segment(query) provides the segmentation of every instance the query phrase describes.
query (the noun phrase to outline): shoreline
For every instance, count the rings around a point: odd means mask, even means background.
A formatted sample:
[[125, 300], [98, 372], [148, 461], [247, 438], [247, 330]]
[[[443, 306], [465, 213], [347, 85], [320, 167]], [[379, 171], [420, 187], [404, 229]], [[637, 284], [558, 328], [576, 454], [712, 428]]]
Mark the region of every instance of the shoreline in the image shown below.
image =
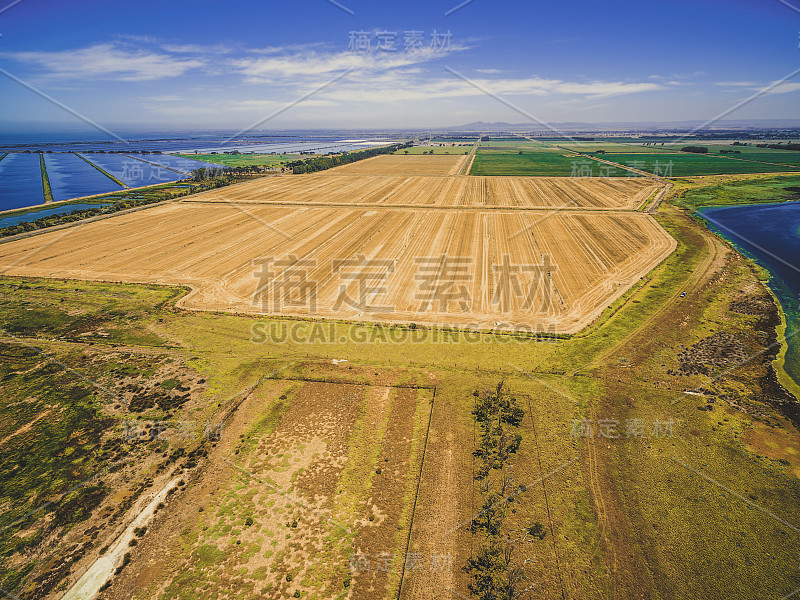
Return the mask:
[[[780, 320], [780, 324], [774, 330], [781, 347], [772, 363], [778, 382], [782, 386], [800, 402], [800, 380], [796, 380], [786, 369], [786, 362], [789, 349], [789, 338], [785, 337], [789, 326], [789, 319], [787, 313], [791, 312], [773, 287], [773, 281], [779, 281], [783, 287], [789, 290], [789, 286], [775, 273], [771, 270], [749, 251], [733, 241], [721, 231], [714, 227], [712, 223], [704, 218], [703, 213], [704, 209], [715, 209], [749, 207], [777, 206], [786, 204], [792, 200], [781, 202], [762, 202], [722, 205], [700, 206], [691, 216], [698, 215], [707, 229], [713, 234], [726, 242], [741, 256], [750, 262], [757, 269], [766, 275], [762, 282], [766, 290], [775, 302]], [[800, 314], [798, 314], [798, 330], [800, 333]]]

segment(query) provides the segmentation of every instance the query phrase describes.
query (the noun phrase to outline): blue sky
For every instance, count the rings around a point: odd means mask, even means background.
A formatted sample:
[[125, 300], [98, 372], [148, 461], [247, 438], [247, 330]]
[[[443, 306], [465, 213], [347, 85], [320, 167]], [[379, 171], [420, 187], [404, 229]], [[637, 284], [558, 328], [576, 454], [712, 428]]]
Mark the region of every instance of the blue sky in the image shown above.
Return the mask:
[[[244, 128], [279, 111], [263, 128], [387, 128], [452, 126], [477, 121], [525, 122], [530, 120], [499, 101], [497, 95], [534, 117], [549, 122], [676, 121], [710, 119], [800, 68], [800, 0], [791, 0], [797, 11], [778, 0], [573, 1], [569, 2], [474, 0], [447, 15], [460, 1], [392, 2], [341, 0], [342, 9], [328, 0], [303, 0], [283, 3], [241, 0], [233, 3], [193, 1], [23, 0], [0, 13], [0, 69], [106, 127]], [[8, 76], [0, 76], [3, 130], [10, 131], [34, 127], [85, 127], [80, 120]], [[727, 116], [731, 119], [800, 118], [800, 74]], [[369, 40], [369, 50], [349, 47], [354, 31], [356, 39]], [[0, 0], [0, 10], [12, 2]]]

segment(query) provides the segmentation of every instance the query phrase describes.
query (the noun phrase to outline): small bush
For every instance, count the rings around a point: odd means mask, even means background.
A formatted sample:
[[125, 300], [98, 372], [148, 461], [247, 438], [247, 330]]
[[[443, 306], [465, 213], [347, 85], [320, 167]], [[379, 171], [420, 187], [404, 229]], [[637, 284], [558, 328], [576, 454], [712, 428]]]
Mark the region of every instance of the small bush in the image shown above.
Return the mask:
[[531, 524], [526, 530], [528, 534], [539, 539], [539, 540], [543, 540], [546, 535], [546, 531], [544, 527], [541, 522], [536, 521]]
[[123, 557], [123, 561], [121, 565], [115, 570], [115, 575], [116, 575], [120, 574], [126, 565], [129, 564], [130, 560], [131, 560], [131, 556], [129, 552], [126, 552]]

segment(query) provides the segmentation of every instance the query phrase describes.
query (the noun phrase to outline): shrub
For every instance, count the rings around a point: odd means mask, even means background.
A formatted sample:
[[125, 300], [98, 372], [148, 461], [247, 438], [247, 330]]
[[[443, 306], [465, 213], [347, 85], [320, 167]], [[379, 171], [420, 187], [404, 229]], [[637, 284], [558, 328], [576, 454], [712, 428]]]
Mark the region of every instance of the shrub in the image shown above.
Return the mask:
[[704, 154], [708, 152], [708, 148], [701, 146], [686, 146], [681, 149], [681, 152]]
[[526, 529], [527, 534], [537, 538], [542, 541], [546, 535], [546, 531], [542, 523], [538, 521], [536, 521], [529, 525]]

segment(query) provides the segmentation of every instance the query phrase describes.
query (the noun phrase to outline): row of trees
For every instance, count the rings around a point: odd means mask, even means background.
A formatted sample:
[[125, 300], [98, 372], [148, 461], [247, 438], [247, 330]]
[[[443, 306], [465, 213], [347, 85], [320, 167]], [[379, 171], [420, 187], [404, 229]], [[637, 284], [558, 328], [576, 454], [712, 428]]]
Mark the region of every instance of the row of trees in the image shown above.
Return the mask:
[[511, 456], [518, 452], [523, 436], [517, 431], [524, 417], [524, 411], [501, 381], [494, 390], [474, 391], [476, 402], [473, 415], [481, 431], [480, 446], [473, 452], [480, 462], [476, 470], [475, 479], [479, 481], [483, 499], [481, 509], [469, 526], [473, 535], [480, 535], [483, 540], [475, 555], [471, 556], [463, 570], [470, 575], [469, 591], [480, 600], [512, 600], [524, 597], [526, 577], [524, 570], [514, 556], [517, 542], [524, 540], [544, 539], [544, 527], [538, 521], [525, 528], [524, 535], [516, 540], [504, 535], [503, 526], [508, 505], [520, 493], [526, 490], [525, 486], [512, 486], [512, 479], [505, 471], [504, 467]]
[[177, 192], [165, 192], [150, 194], [142, 198], [128, 199], [114, 203], [108, 206], [100, 206], [93, 208], [76, 210], [65, 214], [48, 216], [0, 229], [0, 237], [6, 237], [55, 226], [79, 221], [106, 214], [110, 214], [131, 208], [155, 203], [181, 196], [188, 195], [189, 191]]
[[147, 205], [229, 185], [258, 176], [253, 174], [245, 168], [223, 169], [216, 167], [209, 167], [192, 171], [192, 184], [190, 188], [174, 189], [163, 189], [159, 187], [136, 191], [143, 197], [131, 198], [125, 198], [107, 206], [77, 210], [64, 214], [48, 216], [16, 225], [0, 228], [0, 237], [6, 237], [55, 226], [79, 221], [93, 217], [117, 212], [131, 208]]
[[380, 147], [334, 155], [313, 158], [288, 162], [287, 167], [291, 169], [293, 174], [303, 174], [316, 172], [340, 166], [373, 157], [385, 154], [391, 154], [401, 149], [409, 147], [413, 144], [409, 143], [395, 144], [388, 146]]
[[210, 181], [215, 183], [212, 187], [221, 187], [245, 180], [250, 179], [263, 173], [265, 166], [259, 165], [254, 165], [250, 166], [224, 167], [212, 166], [196, 169], [191, 171], [191, 181], [200, 183], [203, 182], [207, 183]]
[[762, 148], [766, 148], [778, 150], [785, 150], [800, 151], [800, 143], [789, 143], [787, 144], [758, 144], [757, 147]]

